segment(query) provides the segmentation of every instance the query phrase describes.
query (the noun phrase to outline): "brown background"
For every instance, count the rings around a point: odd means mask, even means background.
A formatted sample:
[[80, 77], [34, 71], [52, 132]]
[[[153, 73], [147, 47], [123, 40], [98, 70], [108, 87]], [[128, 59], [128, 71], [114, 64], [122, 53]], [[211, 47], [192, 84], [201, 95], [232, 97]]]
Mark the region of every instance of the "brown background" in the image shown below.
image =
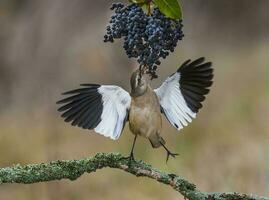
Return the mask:
[[[72, 127], [64, 123], [57, 112], [56, 102], [63, 91], [77, 87], [79, 83], [89, 82], [94, 83], [119, 85], [129, 91], [129, 76], [137, 65], [133, 60], [127, 59], [119, 41], [113, 44], [102, 43], [105, 28], [111, 14], [109, 7], [112, 1], [70, 0], [0, 0], [0, 128], [0, 166], [4, 167], [18, 163], [23, 164], [45, 162], [58, 159], [77, 159], [93, 155], [97, 152], [119, 152], [123, 154], [129, 153], [133, 137], [130, 133], [127, 125], [121, 138], [117, 141], [113, 141], [88, 131]], [[239, 0], [235, 1], [217, 0], [183, 0], [185, 38], [178, 46], [175, 53], [162, 62], [159, 72], [160, 78], [151, 83], [155, 88], [186, 59], [204, 56], [213, 62], [215, 70], [214, 84], [201, 112], [191, 125], [178, 133], [166, 121], [162, 131], [169, 148], [181, 154], [177, 159], [165, 164], [165, 153], [163, 149], [153, 150], [147, 140], [139, 139], [135, 153], [136, 157], [144, 160], [163, 170], [176, 173], [195, 183], [202, 191], [236, 191], [269, 196], [269, 105], [269, 67], [268, 63], [269, 41], [269, 0]], [[37, 199], [42, 200], [63, 199], [67, 200], [106, 199], [179, 199], [179, 194], [170, 188], [147, 179], [134, 177], [116, 170], [104, 169], [93, 174], [84, 176], [74, 182], [65, 180], [31, 185], [0, 185], [0, 200], [31, 200]]]

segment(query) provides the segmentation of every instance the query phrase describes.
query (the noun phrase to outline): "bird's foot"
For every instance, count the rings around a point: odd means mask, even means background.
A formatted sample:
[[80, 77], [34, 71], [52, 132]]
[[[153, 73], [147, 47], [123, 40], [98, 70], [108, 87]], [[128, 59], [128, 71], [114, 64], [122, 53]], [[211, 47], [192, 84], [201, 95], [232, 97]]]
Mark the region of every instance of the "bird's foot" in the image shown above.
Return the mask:
[[128, 158], [128, 167], [130, 168], [133, 161], [135, 161], [134, 154], [132, 153], [127, 157], [123, 157], [123, 159], [127, 160]]
[[179, 155], [180, 154], [170, 152], [169, 150], [165, 150], [167, 151], [166, 164], [168, 161], [170, 156], [172, 156], [173, 158], [177, 158], [175, 157]]
[[135, 161], [134, 154], [132, 152], [129, 157], [128, 167], [130, 168], [133, 161]]
[[167, 153], [166, 164], [168, 161], [170, 156], [172, 156], [174, 158], [180, 154], [174, 153], [173, 153], [164, 145], [165, 144], [161, 142], [162, 147], [163, 146]]

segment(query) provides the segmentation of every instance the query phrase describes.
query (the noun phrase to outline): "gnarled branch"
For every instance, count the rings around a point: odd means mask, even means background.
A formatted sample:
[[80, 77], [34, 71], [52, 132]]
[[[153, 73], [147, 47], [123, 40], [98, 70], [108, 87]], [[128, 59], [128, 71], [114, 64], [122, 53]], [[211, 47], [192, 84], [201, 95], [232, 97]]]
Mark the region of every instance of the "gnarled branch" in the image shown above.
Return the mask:
[[105, 167], [117, 168], [134, 175], [138, 177], [141, 176], [150, 178], [167, 185], [169, 185], [175, 190], [181, 193], [186, 199], [195, 200], [233, 200], [237, 199], [242, 200], [269, 200], [269, 198], [236, 193], [204, 193], [198, 190], [195, 185], [180, 177], [174, 174], [169, 174], [156, 169], [142, 161], [134, 161], [133, 160], [129, 168], [129, 160], [123, 157], [122, 155], [113, 153], [98, 153], [96, 156], [89, 158], [78, 160], [54, 161], [49, 163], [35, 164], [23, 166], [17, 165], [12, 167], [0, 168], [0, 184], [9, 183], [18, 183], [29, 184], [33, 183], [65, 179], [75, 180], [85, 172], [90, 173], [94, 172], [98, 169], [101, 169]]

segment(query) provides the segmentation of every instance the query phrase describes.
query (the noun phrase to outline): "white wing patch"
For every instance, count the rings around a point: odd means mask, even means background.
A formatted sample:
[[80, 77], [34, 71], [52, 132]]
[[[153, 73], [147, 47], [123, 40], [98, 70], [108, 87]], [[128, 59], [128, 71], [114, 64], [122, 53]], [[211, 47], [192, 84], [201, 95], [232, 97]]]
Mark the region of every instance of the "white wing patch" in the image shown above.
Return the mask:
[[209, 93], [209, 88], [212, 84], [213, 75], [212, 62], [205, 62], [205, 58], [201, 57], [193, 61], [189, 60], [185, 61], [175, 73], [166, 79], [166, 81], [157, 89], [155, 91], [159, 99], [162, 111], [165, 115], [170, 123], [179, 130], [188, 125], [196, 115], [196, 114], [202, 106], [201, 102], [205, 101], [205, 95]]
[[188, 107], [186, 102], [180, 90], [179, 79], [180, 81], [180, 74], [175, 72], [172, 76], [168, 77], [164, 83], [158, 88], [154, 90], [158, 97], [161, 106], [164, 113], [168, 120], [173, 126], [179, 130], [188, 125], [188, 124], [193, 120], [191, 119], [196, 117], [196, 113], [195, 113]]
[[90, 130], [94, 129], [98, 133], [112, 139], [118, 139], [122, 131], [126, 121], [128, 117], [128, 112], [131, 102], [131, 98], [128, 92], [117, 86], [103, 86], [96, 84], [81, 84], [82, 87], [80, 88], [63, 93], [63, 95], [69, 95], [69, 97], [62, 99], [56, 103], [63, 105], [57, 110], [64, 113], [61, 115], [65, 120], [65, 122], [70, 122], [71, 125], [81, 127], [81, 128]]
[[106, 85], [108, 86], [102, 86], [98, 88], [98, 92], [102, 95], [103, 107], [103, 109], [101, 117], [101, 121], [94, 130], [100, 134], [115, 140], [118, 139], [121, 133], [125, 123], [128, 113], [127, 113], [130, 106], [131, 100], [129, 93], [124, 90], [120, 87], [116, 86], [112, 86]]

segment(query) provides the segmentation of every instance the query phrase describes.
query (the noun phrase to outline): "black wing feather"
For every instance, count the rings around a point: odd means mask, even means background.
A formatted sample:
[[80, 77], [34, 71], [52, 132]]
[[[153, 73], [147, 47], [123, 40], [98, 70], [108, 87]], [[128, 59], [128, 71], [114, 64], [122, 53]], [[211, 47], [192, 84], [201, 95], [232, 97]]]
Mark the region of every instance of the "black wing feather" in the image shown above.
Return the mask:
[[102, 109], [101, 105], [103, 104], [100, 104], [96, 102], [96, 103], [92, 105], [92, 107], [86, 110], [83, 114], [84, 115], [81, 115], [80, 119], [77, 120], [77, 125], [80, 127], [82, 127], [89, 122], [93, 122], [93, 118], [95, 118], [95, 116], [99, 116], [96, 114]]
[[89, 112], [87, 111], [94, 112], [94, 110], [99, 103], [98, 104], [99, 98], [97, 97], [93, 98], [95, 99], [91, 99], [93, 100], [89, 102], [85, 108], [76, 114], [72, 123], [73, 126], [77, 126], [77, 124], [80, 128], [79, 123], [81, 123], [82, 120], [85, 120], [84, 115], [85, 117], [85, 113]]
[[180, 86], [180, 89], [185, 100], [188, 106], [193, 112], [197, 113], [200, 108], [202, 108], [202, 106], [201, 102], [205, 100], [205, 95], [209, 93], [209, 88], [212, 84], [213, 74], [213, 69], [211, 68], [212, 64], [213, 63], [209, 62], [204, 63], [205, 59], [206, 58], [202, 57], [190, 62], [190, 60], [189, 60], [183, 63], [181, 67], [176, 71], [180, 74], [180, 78], [179, 82]]
[[71, 124], [74, 126], [78, 126], [84, 128], [90, 129], [94, 129], [100, 122], [103, 109], [102, 95], [97, 91], [100, 85], [94, 84], [81, 84], [83, 87], [63, 93], [63, 95], [72, 95], [68, 97], [61, 100], [56, 103], [63, 105], [57, 110], [64, 113], [60, 116], [62, 116], [66, 122], [72, 122]]

